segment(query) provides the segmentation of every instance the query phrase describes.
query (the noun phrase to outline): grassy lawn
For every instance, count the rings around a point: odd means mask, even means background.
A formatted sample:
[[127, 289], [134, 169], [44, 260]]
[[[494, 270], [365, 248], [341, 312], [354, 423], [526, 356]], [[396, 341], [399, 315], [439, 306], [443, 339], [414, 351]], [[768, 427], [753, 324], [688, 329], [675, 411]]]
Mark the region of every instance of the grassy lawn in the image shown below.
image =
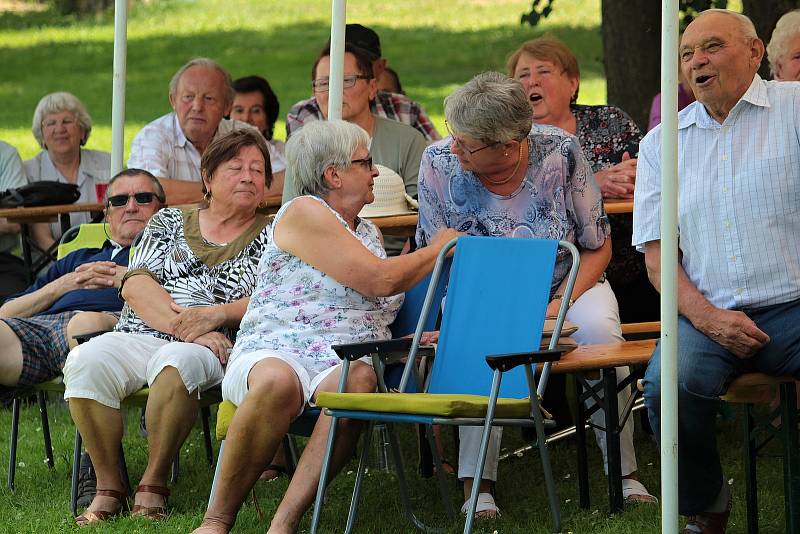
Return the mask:
[[[310, 95], [310, 66], [329, 34], [330, 3], [325, 0], [260, 1], [234, 0], [161, 0], [157, 2], [133, 2], [128, 25], [128, 73], [126, 127], [126, 147], [144, 124], [168, 111], [167, 84], [175, 70], [192, 56], [209, 56], [221, 62], [236, 77], [256, 73], [268, 78], [280, 99], [282, 116], [293, 103]], [[399, 73], [406, 92], [423, 104], [443, 131], [442, 100], [452, 89], [483, 69], [502, 69], [507, 55], [526, 39], [550, 31], [566, 40], [579, 57], [582, 70], [581, 99], [583, 103], [602, 103], [605, 99], [605, 83], [601, 60], [599, 0], [580, 0], [560, 3], [552, 16], [536, 29], [518, 24], [521, 13], [531, 5], [527, 0], [411, 0], [388, 4], [365, 0], [348, 2], [348, 21], [367, 24], [379, 32], [385, 57]], [[0, 138], [16, 146], [25, 160], [39, 151], [29, 129], [36, 102], [46, 93], [59, 90], [74, 92], [87, 105], [96, 125], [87, 147], [110, 150], [111, 90], [113, 47], [113, 21], [111, 17], [81, 21], [57, 18], [47, 12], [0, 12], [0, 63], [3, 73], [0, 83]], [[277, 136], [284, 137], [283, 123], [276, 128]]]
[[[38, 410], [33, 406], [23, 410], [21, 417], [16, 494], [0, 489], [0, 532], [27, 533], [55, 533], [75, 530], [68, 510], [70, 468], [74, 427], [63, 403], [53, 403], [49, 410], [56, 462], [52, 471], [45, 466]], [[645, 534], [660, 532], [659, 507], [644, 505], [629, 507], [622, 514], [608, 516], [606, 490], [599, 450], [591, 443], [589, 449], [592, 507], [587, 511], [579, 510], [574, 441], [568, 440], [554, 446], [552, 456], [565, 533]], [[529, 453], [522, 457], [501, 461], [497, 493], [503, 516], [495, 522], [479, 522], [476, 533], [549, 533], [549, 520], [538, 455]], [[182, 450], [180, 476], [170, 501], [171, 514], [167, 521], [155, 524], [123, 517], [91, 531], [96, 532], [146, 532], [185, 533], [197, 526], [203, 514], [213, 473], [206, 461], [199, 424]], [[378, 469], [371, 469], [365, 482], [357, 528], [358, 532], [412, 532], [414, 528], [404, 519], [394, 476]], [[783, 504], [781, 462], [776, 456], [777, 444], [770, 443], [759, 463], [761, 533], [783, 533]], [[735, 496], [730, 533], [745, 533], [744, 489], [740, 445], [740, 425], [738, 420], [720, 423], [720, 435], [726, 476], [732, 479]], [[250, 498], [240, 514], [235, 532], [259, 533], [264, 531], [286, 487], [286, 478], [274, 482], [257, 484], [256, 493], [263, 520]], [[414, 500], [424, 521], [455, 533], [463, 530], [463, 522], [449, 522], [442, 510], [434, 480], [422, 480], [407, 469], [413, 483]], [[323, 514], [323, 532], [343, 531], [356, 462], [352, 462], [333, 483]], [[637, 452], [640, 476], [654, 494], [659, 495], [658, 450], [643, 432], [637, 431]], [[125, 447], [132, 483], [136, 483], [144, 467], [146, 450], [145, 441], [138, 435], [138, 412], [130, 411]], [[0, 465], [6, 466], [10, 412], [3, 409], [0, 413]], [[401, 437], [408, 467], [417, 465], [413, 433], [402, 429]], [[503, 447], [516, 448], [523, 443], [517, 430], [505, 432]], [[451, 496], [455, 507], [460, 506], [460, 491], [453, 482]], [[308, 513], [300, 529], [307, 532], [310, 518]], [[449, 450], [448, 457], [456, 458], [455, 451]], [[445, 444], [451, 446], [448, 429]]]

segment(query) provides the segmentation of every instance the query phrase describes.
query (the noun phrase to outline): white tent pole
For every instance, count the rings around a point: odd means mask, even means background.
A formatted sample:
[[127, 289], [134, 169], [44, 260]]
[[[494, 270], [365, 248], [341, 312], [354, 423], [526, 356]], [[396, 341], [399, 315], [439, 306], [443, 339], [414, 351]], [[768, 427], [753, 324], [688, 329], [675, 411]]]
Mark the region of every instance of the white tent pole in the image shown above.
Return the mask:
[[112, 144], [110, 177], [123, 170], [124, 134], [125, 110], [126, 72], [127, 40], [127, 0], [115, 0], [115, 19], [114, 42], [113, 73], [112, 100]]
[[661, 91], [661, 249], [661, 415], [660, 419], [661, 451], [662, 533], [673, 534], [678, 531], [678, 469], [677, 342], [677, 276], [678, 254], [677, 193], [678, 176], [677, 171], [677, 136], [678, 0], [662, 0]]
[[343, 69], [345, 38], [346, 10], [346, 0], [332, 0], [332, 10], [330, 58], [328, 107], [328, 120], [341, 119], [343, 90]]

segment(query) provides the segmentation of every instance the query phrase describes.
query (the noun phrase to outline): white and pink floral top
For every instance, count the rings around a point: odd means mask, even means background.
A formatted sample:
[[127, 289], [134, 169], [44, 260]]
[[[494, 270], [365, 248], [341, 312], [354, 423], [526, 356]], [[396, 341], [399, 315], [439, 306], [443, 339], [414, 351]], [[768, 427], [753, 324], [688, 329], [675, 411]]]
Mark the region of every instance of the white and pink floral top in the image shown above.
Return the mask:
[[[312, 378], [317, 374], [341, 362], [330, 345], [361, 342], [392, 338], [388, 327], [394, 320], [403, 300], [403, 294], [390, 297], [368, 297], [340, 283], [316, 268], [278, 247], [274, 242], [272, 232], [287, 208], [295, 199], [281, 208], [271, 226], [268, 242], [258, 267], [256, 286], [245, 314], [231, 356], [231, 360], [242, 354], [265, 349], [292, 356], [300, 362]], [[310, 197], [320, 202], [333, 212], [339, 221], [375, 256], [385, 258], [386, 254], [381, 244], [378, 230], [371, 221], [360, 219], [354, 232], [339, 214], [318, 197]]]

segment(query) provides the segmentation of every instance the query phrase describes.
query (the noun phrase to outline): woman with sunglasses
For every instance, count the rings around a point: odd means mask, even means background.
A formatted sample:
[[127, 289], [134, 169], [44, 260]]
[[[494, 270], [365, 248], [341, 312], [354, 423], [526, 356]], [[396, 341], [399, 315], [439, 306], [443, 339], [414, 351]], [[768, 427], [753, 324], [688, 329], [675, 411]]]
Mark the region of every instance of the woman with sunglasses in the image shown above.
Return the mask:
[[[119, 402], [145, 385], [151, 386], [145, 415], [150, 453], [147, 466], [136, 491], [132, 513], [156, 520], [165, 517], [169, 467], [193, 425], [198, 408], [199, 393], [221, 382], [234, 336], [255, 285], [257, 266], [268, 240], [268, 216], [258, 207], [271, 180], [269, 150], [262, 136], [253, 129], [240, 129], [214, 140], [203, 154], [201, 167], [206, 203], [199, 207], [162, 209], [147, 225], [119, 290], [125, 302], [120, 320], [113, 332], [101, 335], [71, 351], [64, 366], [65, 397], [69, 402], [70, 412], [91, 456], [97, 477], [97, 494], [85, 513], [75, 519], [80, 526], [104, 520], [126, 509], [126, 493], [118, 468], [123, 425]], [[142, 194], [109, 197], [110, 206], [148, 201]]]
[[[257, 283], [241, 325], [222, 387], [223, 397], [239, 406], [229, 428], [215, 496], [197, 533], [229, 533], [244, 499], [280, 445], [292, 421], [313, 401], [318, 391], [336, 391], [341, 361], [330, 345], [391, 338], [389, 328], [403, 300], [402, 294], [432, 270], [438, 252], [457, 232], [445, 229], [432, 236], [427, 249], [387, 259], [376, 225], [357, 216], [365, 204], [373, 202], [372, 182], [378, 174], [369, 154], [369, 137], [363, 129], [345, 121], [312, 121], [291, 137], [286, 146], [287, 160], [295, 175], [301, 196], [284, 205], [274, 218], [269, 241], [259, 267]], [[269, 532], [295, 532], [302, 516], [315, 497], [330, 418], [321, 414], [284, 496], [273, 517]], [[337, 470], [350, 458], [361, 426], [353, 421], [344, 421], [338, 425], [335, 461]], [[374, 392], [377, 377], [368, 361], [360, 360], [349, 366], [347, 391]]]
[[[575, 138], [554, 127], [532, 125], [532, 112], [521, 84], [501, 73], [487, 72], [477, 76], [445, 98], [444, 108], [449, 137], [430, 146], [423, 156], [419, 177], [419, 221], [416, 234], [417, 246], [424, 247], [437, 230], [445, 227], [456, 228], [470, 235], [557, 239], [573, 242], [580, 249], [580, 265], [566, 318], [578, 326], [585, 339], [608, 337], [620, 329], [616, 300], [607, 282], [601, 279], [611, 256], [610, 229], [599, 188]], [[465, 501], [470, 496], [482, 429], [461, 427], [458, 475], [464, 482]], [[480, 490], [478, 517], [494, 517], [499, 512], [489, 487], [496, 478], [501, 433], [499, 428], [493, 432]], [[556, 316], [562, 303], [562, 295], [570, 262], [568, 255], [560, 250], [555, 268], [547, 315]], [[498, 258], [497, 275], [502, 276], [503, 258]]]
[[[82, 102], [72, 94], [65, 92], [56, 92], [44, 96], [36, 106], [32, 123], [32, 133], [42, 150], [37, 156], [23, 163], [29, 182], [45, 180], [76, 184], [80, 191], [80, 202], [101, 202], [109, 179], [110, 153], [82, 148], [86, 144], [92, 129], [92, 120]], [[47, 249], [61, 237], [61, 228], [59, 224], [38, 223], [32, 226], [32, 235], [40, 247]], [[70, 218], [73, 225], [91, 222], [90, 213], [72, 213]]]

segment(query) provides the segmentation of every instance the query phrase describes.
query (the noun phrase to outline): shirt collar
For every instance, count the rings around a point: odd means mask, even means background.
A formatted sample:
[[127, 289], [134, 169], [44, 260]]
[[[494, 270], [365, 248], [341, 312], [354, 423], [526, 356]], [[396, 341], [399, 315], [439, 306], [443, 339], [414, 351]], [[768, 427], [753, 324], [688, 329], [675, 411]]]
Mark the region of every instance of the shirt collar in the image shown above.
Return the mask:
[[128, 248], [123, 246], [112, 239], [112, 238], [108, 237], [106, 241], [106, 246], [112, 246], [112, 251], [110, 257], [113, 260], [116, 255], [120, 252]]
[[[683, 129], [695, 124], [701, 128], [719, 128], [721, 125], [714, 119], [710, 115], [703, 104], [696, 100], [678, 115], [678, 129]], [[738, 110], [747, 104], [763, 107], [770, 107], [766, 85], [768, 84], [756, 73], [750, 85], [744, 94], [731, 110], [729, 116], [740, 111]]]
[[189, 140], [185, 136], [180, 125], [176, 112], [172, 112], [173, 129], [176, 132], [175, 137], [175, 146], [183, 148]]

